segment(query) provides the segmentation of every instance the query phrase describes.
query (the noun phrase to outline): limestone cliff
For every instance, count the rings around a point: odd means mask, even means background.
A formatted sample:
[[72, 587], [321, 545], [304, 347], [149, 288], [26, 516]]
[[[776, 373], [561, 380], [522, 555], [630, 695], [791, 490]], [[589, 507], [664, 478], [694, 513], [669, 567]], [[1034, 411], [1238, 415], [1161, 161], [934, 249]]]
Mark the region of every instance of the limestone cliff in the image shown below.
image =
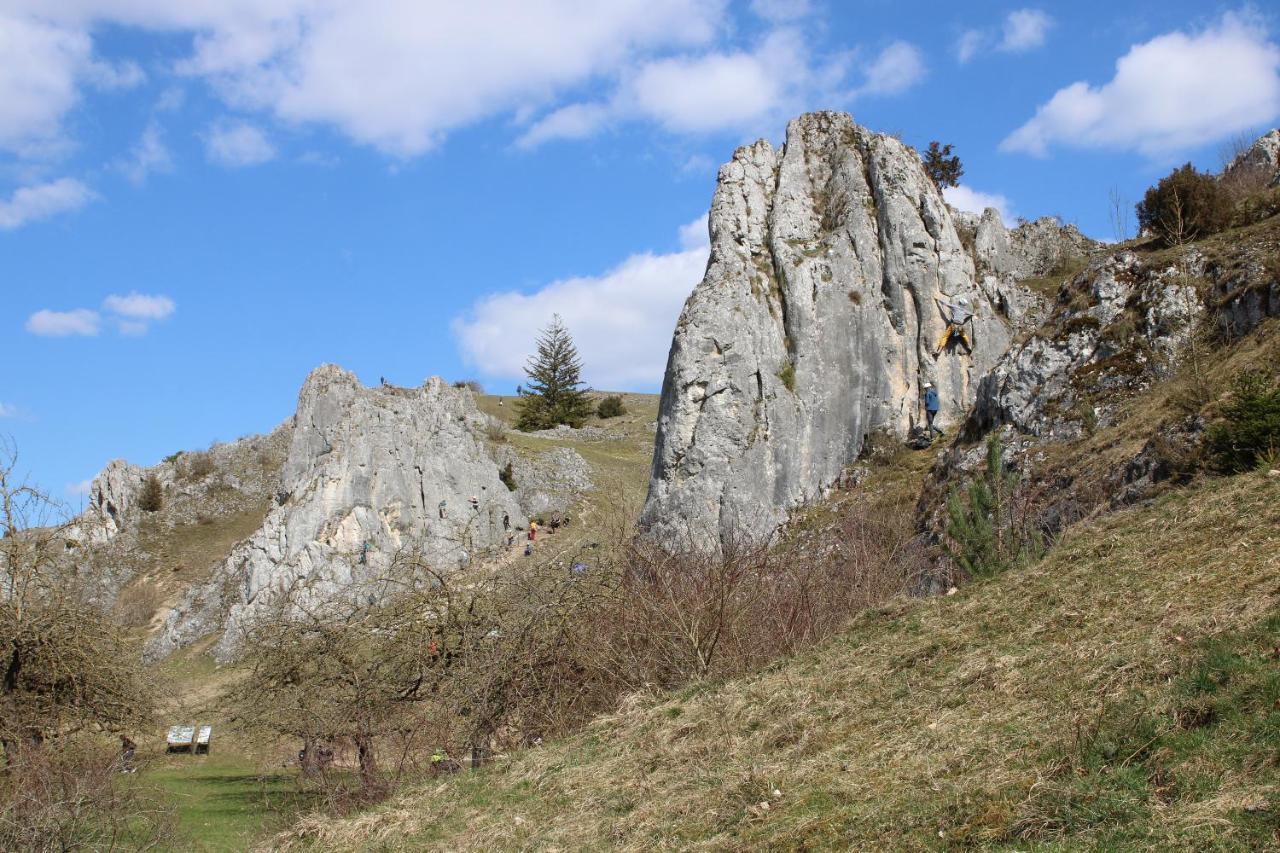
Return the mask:
[[171, 613], [147, 652], [154, 659], [215, 630], [225, 631], [215, 653], [223, 659], [234, 653], [240, 629], [290, 589], [314, 601], [351, 593], [390, 564], [394, 555], [408, 548], [440, 568], [459, 567], [498, 547], [504, 539], [504, 515], [513, 526], [525, 521], [511, 492], [500, 481], [498, 468], [485, 443], [486, 418], [477, 409], [469, 391], [433, 378], [420, 388], [363, 387], [353, 374], [328, 364], [313, 371], [300, 392], [289, 451], [281, 475], [277, 503], [258, 532], [236, 547], [210, 581], [193, 589]]
[[[790, 123], [780, 151], [763, 140], [742, 148], [721, 169], [709, 219], [711, 254], [705, 277], [688, 300], [677, 325], [665, 375], [651, 485], [642, 523], [659, 539], [708, 546], [741, 536], [760, 537], [776, 529], [791, 509], [821, 496], [858, 455], [867, 434], [880, 429], [902, 436], [922, 418], [922, 383], [930, 380], [940, 389], [943, 426], [955, 425], [973, 401], [977, 383], [1007, 348], [1010, 332], [999, 312], [1000, 295], [977, 276], [945, 203], [913, 150], [898, 140], [863, 129], [846, 113], [808, 113]], [[947, 324], [941, 302], [957, 303], [963, 296], [972, 312], [972, 353], [957, 345], [934, 355]]]

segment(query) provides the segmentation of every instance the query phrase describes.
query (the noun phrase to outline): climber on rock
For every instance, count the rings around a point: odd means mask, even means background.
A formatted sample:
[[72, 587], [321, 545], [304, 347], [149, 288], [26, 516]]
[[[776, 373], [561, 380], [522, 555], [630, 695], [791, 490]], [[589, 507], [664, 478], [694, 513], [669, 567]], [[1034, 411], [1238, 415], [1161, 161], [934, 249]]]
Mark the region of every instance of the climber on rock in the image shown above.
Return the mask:
[[954, 340], [962, 344], [967, 354], [972, 354], [972, 343], [970, 334], [966, 327], [974, 317], [967, 296], [961, 295], [956, 297], [954, 302], [946, 301], [935, 298], [947, 323], [946, 328], [938, 345], [933, 354], [935, 358]]

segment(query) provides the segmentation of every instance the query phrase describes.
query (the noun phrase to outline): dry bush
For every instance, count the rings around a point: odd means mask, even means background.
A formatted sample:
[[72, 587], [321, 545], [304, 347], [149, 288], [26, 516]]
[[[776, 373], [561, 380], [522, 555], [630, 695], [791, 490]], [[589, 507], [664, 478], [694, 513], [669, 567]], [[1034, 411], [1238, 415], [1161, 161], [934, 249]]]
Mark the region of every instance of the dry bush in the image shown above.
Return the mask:
[[189, 482], [194, 482], [204, 479], [213, 473], [216, 467], [212, 454], [207, 451], [196, 451], [198, 452], [185, 453], [179, 458], [180, 465], [179, 474], [182, 479]]
[[[910, 588], [925, 566], [906, 513], [876, 513], [857, 503], [829, 530], [824, 548], [776, 548], [767, 542], [726, 546], [719, 554], [688, 547], [674, 554], [620, 531], [602, 546], [587, 546], [562, 562], [459, 580], [434, 572], [407, 548], [383, 576], [341, 602], [316, 601], [302, 588], [280, 601], [279, 612], [253, 626], [243, 645], [250, 674], [231, 697], [235, 715], [246, 728], [295, 738], [303, 747], [300, 766], [334, 809], [383, 797], [404, 778], [449, 771], [490, 755], [570, 733], [640, 690], [671, 689], [751, 672], [836, 634], [852, 615]], [[332, 750], [332, 773], [314, 758], [322, 748]]]
[[11, 851], [61, 851], [91, 849], [154, 849], [162, 842], [175, 845], [174, 815], [135, 784], [123, 784], [117, 749], [102, 740], [86, 737], [68, 741], [55, 748], [23, 748], [9, 756], [5, 772], [0, 775], [0, 849]]
[[163, 597], [157, 585], [152, 581], [142, 581], [130, 585], [121, 591], [115, 602], [114, 611], [117, 621], [126, 627], [133, 628], [144, 627], [148, 625], [163, 601]]

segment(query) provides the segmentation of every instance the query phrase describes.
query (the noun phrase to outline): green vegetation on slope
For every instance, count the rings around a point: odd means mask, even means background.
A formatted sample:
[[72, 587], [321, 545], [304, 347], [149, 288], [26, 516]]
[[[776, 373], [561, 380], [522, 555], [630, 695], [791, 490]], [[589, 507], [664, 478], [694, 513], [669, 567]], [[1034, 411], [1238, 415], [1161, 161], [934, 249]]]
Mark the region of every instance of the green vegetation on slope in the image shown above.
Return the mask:
[[953, 596], [898, 603], [866, 613], [838, 640], [747, 679], [658, 697], [642, 695], [572, 739], [517, 754], [503, 765], [410, 792], [373, 812], [344, 821], [308, 820], [280, 841], [329, 847], [592, 848], [607, 842], [622, 848], [939, 848], [965, 844], [1018, 847], [1249, 849], [1280, 842], [1280, 664], [1276, 661], [1280, 612], [1280, 479], [1260, 473], [1210, 481], [1074, 529], [1037, 564], [970, 585]]

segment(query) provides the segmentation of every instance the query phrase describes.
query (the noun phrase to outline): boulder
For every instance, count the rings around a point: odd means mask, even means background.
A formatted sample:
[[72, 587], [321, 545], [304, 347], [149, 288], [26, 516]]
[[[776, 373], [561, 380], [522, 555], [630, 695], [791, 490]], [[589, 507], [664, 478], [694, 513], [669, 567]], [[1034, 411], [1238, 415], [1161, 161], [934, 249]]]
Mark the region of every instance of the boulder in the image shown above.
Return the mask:
[[[943, 398], [942, 425], [957, 422], [975, 398], [977, 379], [990, 370], [1009, 345], [1010, 333], [993, 294], [979, 281], [947, 207], [913, 149], [893, 137], [869, 132], [844, 113], [822, 112], [802, 116], [789, 124], [785, 145], [776, 151], [766, 140], [742, 148], [721, 168], [710, 214], [711, 252], [705, 277], [688, 300], [677, 324], [664, 379], [652, 477], [642, 523], [661, 542], [715, 549], [730, 539], [766, 537], [785, 520], [790, 510], [822, 496], [857, 457], [867, 434], [880, 429], [904, 439], [922, 416], [922, 384], [932, 380]], [[972, 353], [956, 345], [934, 356], [947, 324], [939, 301], [955, 302], [962, 296], [972, 309]]]

